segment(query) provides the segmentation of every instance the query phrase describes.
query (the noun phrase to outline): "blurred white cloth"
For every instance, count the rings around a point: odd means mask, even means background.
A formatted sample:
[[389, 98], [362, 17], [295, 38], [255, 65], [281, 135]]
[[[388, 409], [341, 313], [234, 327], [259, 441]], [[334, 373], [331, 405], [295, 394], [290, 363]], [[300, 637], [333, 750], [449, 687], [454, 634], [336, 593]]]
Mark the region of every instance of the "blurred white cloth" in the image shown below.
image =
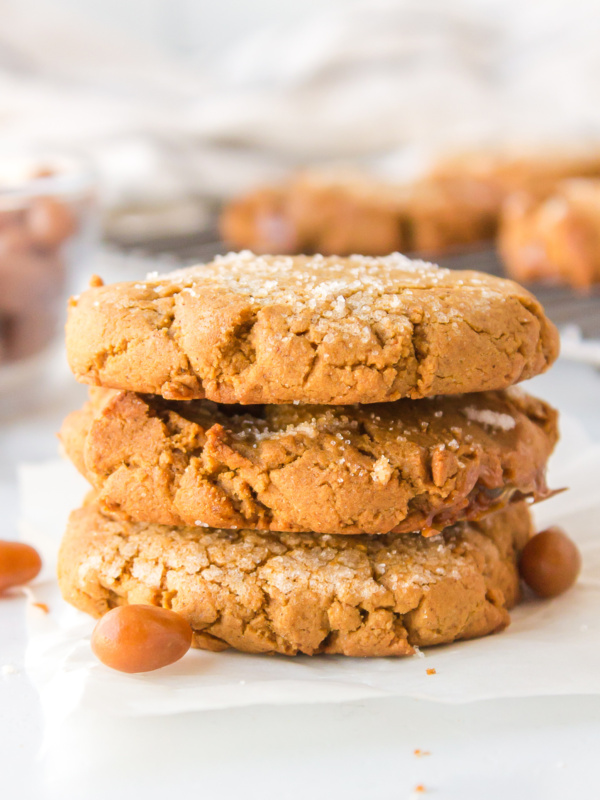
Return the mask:
[[278, 26], [255, 32], [210, 64], [182, 60], [75, 17], [60, 15], [53, 3], [37, 3], [31, 14], [31, 0], [0, 0], [0, 153], [18, 147], [74, 148], [91, 155], [100, 176], [105, 208], [185, 206], [193, 198], [227, 196], [257, 182], [277, 178], [306, 162], [357, 161], [397, 178], [426, 162], [429, 156], [447, 148], [492, 143], [584, 143], [600, 139], [600, 13], [596, 0], [485, 0], [380, 0], [344, 3], [291, 28]]

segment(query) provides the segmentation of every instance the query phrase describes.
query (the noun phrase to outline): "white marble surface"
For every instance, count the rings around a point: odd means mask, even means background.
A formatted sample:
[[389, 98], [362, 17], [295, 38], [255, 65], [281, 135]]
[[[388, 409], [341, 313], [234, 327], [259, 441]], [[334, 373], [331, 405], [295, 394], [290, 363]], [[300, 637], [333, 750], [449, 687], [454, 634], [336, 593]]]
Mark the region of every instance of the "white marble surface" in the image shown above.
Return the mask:
[[[595, 765], [600, 738], [600, 698], [572, 697], [492, 701], [452, 707], [406, 699], [375, 700], [335, 705], [275, 708], [255, 707], [138, 720], [82, 715], [53, 737], [43, 758], [39, 753], [43, 723], [37, 698], [23, 671], [25, 599], [18, 596], [0, 600], [0, 740], [1, 796], [16, 800], [121, 798], [144, 797], [148, 800], [192, 792], [206, 798], [382, 798], [435, 797], [469, 799], [593, 797], [600, 794], [600, 782]], [[65, 412], [77, 404], [82, 393], [64, 375], [39, 411], [13, 418], [0, 426], [0, 537], [15, 538], [17, 508], [15, 463], [47, 458], [56, 451], [55, 433]], [[577, 416], [595, 440], [600, 440], [600, 379], [591, 368], [561, 361], [552, 372], [533, 381], [529, 388]], [[430, 751], [431, 755], [416, 757], [415, 748]], [[428, 790], [424, 795], [413, 792], [420, 783]]]

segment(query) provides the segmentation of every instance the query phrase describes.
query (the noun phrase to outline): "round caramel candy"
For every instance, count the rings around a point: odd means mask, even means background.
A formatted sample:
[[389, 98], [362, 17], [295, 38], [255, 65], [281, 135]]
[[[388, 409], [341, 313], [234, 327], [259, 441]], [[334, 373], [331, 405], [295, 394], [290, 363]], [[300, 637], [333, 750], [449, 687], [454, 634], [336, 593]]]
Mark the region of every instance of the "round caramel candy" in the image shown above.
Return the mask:
[[173, 663], [181, 658], [190, 649], [192, 638], [192, 629], [184, 618], [170, 610], [148, 605], [129, 605], [115, 608], [104, 615], [97, 624], [92, 634], [91, 645], [93, 652], [102, 663], [114, 669], [128, 673], [137, 673], [155, 670]]
[[522, 578], [535, 593], [542, 597], [549, 598], [557, 596], [569, 589], [576, 582], [581, 566], [581, 557], [578, 549], [574, 543], [560, 528], [552, 527], [533, 536], [526, 545], [521, 555], [519, 567]]
[[37, 551], [29, 545], [19, 542], [0, 540], [0, 594], [7, 589], [25, 584], [37, 576], [41, 569], [42, 564], [41, 559]]
[[73, 235], [77, 226], [73, 213], [66, 204], [52, 197], [37, 197], [32, 203], [27, 216], [27, 223], [31, 238], [35, 245], [45, 248], [56, 248], [66, 239]]

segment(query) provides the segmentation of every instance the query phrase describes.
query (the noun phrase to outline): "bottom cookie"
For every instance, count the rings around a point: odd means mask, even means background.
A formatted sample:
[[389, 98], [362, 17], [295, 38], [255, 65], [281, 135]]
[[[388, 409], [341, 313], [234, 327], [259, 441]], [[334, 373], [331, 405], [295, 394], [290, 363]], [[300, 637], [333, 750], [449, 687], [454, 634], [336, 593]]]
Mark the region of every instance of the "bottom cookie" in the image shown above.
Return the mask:
[[184, 616], [194, 629], [194, 646], [215, 651], [231, 647], [250, 653], [313, 654], [324, 653], [357, 656], [398, 656], [414, 654], [414, 648], [481, 636], [503, 629], [509, 622], [508, 611], [519, 599], [518, 555], [531, 534], [531, 519], [526, 503], [516, 503], [477, 522], [459, 523], [435, 537], [425, 538], [418, 534], [358, 535], [349, 536], [185, 528], [127, 522], [104, 515], [93, 502], [72, 513], [59, 555], [59, 583], [65, 600], [95, 617], [123, 604], [150, 604], [170, 608]]

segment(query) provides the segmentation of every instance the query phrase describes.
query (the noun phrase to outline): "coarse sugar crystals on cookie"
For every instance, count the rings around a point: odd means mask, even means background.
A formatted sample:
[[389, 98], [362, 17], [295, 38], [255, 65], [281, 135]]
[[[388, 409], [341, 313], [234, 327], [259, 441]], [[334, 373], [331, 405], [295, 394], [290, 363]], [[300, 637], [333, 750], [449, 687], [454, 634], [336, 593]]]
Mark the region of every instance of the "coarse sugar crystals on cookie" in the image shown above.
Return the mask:
[[115, 390], [93, 389], [91, 402], [66, 418], [60, 436], [68, 455], [97, 490], [100, 507], [132, 520], [165, 524], [344, 534], [424, 531], [427, 535], [462, 519], [475, 518], [523, 497], [540, 499], [546, 496], [545, 465], [558, 437], [556, 412], [543, 401], [513, 390], [349, 406], [298, 405], [230, 406], [203, 400], [182, 402]]
[[122, 521], [103, 514], [93, 502], [72, 513], [59, 555], [59, 584], [67, 602], [97, 617], [119, 604], [147, 604], [167, 607], [187, 618], [194, 632], [194, 646], [216, 651], [229, 647], [252, 653], [313, 654], [323, 653], [356, 656], [400, 656], [413, 654], [418, 647], [477, 637], [503, 629], [509, 622], [508, 610], [519, 600], [518, 555], [532, 534], [528, 509], [524, 503], [515, 504], [478, 522], [461, 523], [428, 540], [420, 535], [346, 536], [172, 527]]
[[224, 403], [362, 403], [500, 389], [544, 371], [555, 359], [558, 351], [558, 334], [535, 297], [513, 282], [471, 271], [450, 271], [397, 254], [385, 257], [259, 256], [244, 252], [216, 258], [213, 262], [142, 281], [92, 287], [72, 301], [67, 326], [67, 347], [70, 365], [79, 380], [95, 385], [161, 395], [170, 399], [205, 398]]

